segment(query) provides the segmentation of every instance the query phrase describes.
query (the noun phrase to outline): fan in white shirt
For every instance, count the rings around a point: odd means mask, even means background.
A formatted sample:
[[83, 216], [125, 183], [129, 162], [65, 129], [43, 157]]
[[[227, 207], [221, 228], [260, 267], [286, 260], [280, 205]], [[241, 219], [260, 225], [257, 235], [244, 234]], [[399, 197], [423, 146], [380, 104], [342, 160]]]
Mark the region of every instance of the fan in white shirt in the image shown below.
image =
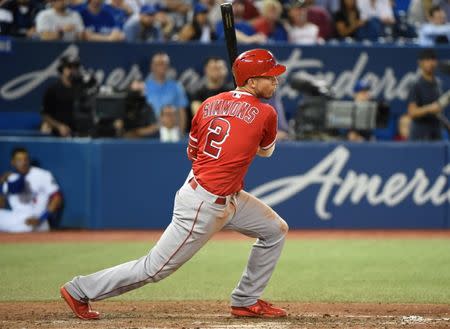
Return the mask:
[[64, 0], [55, 0], [51, 2], [52, 7], [39, 12], [36, 18], [36, 30], [42, 40], [56, 40], [73, 41], [82, 39], [84, 27], [82, 19], [79, 13], [67, 8], [68, 3]]
[[389, 0], [357, 0], [357, 4], [359, 11], [360, 9], [361, 20], [366, 21], [375, 18], [379, 19], [383, 24], [394, 24], [395, 22], [392, 6]]
[[308, 22], [307, 17], [307, 8], [303, 7], [301, 2], [295, 2], [288, 7], [288, 14], [289, 22], [286, 27], [288, 34], [289, 41], [290, 43], [306, 45], [316, 44], [321, 40], [319, 36], [319, 29], [317, 25]]

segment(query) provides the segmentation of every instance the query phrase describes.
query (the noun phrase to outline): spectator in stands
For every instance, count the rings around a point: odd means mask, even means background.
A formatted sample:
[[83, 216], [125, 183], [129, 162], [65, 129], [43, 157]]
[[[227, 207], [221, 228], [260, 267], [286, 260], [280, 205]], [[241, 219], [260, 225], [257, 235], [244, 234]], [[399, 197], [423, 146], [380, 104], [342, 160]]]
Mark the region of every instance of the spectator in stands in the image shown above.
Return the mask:
[[388, 31], [392, 31], [395, 20], [392, 6], [389, 0], [357, 0], [357, 4], [361, 15], [361, 20], [365, 22], [364, 26], [361, 27], [360, 34], [362, 38], [374, 41], [377, 41], [381, 37], [389, 37], [392, 32], [386, 32]]
[[192, 115], [196, 115], [195, 114], [203, 101], [210, 97], [229, 90], [233, 89], [231, 85], [226, 83], [226, 79], [228, 74], [227, 64], [222, 58], [216, 57], [209, 57], [206, 61], [204, 67], [204, 71], [205, 75], [199, 87], [193, 92], [192, 96], [191, 109]]
[[[245, 0], [234, 0], [232, 3], [236, 33], [236, 38], [239, 43], [264, 43], [268, 40], [264, 33], [257, 33], [255, 29], [248, 21], [244, 19], [245, 7]], [[224, 30], [222, 21], [218, 21], [216, 25], [216, 34], [218, 39], [222, 41], [225, 37], [224, 34]]]
[[[141, 7], [147, 4], [151, 4], [155, 5], [152, 0], [152, 2], [151, 2], [143, 0], [124, 0], [124, 6], [131, 9], [131, 11], [130, 16], [135, 14], [139, 14]], [[105, 2], [109, 4], [113, 1], [111, 0], [108, 0]]]
[[59, 40], [70, 41], [81, 40], [83, 37], [84, 25], [81, 17], [79, 13], [68, 8], [66, 0], [51, 0], [51, 8], [46, 9], [38, 13], [36, 20], [36, 30], [41, 40]]
[[66, 56], [61, 58], [58, 70], [60, 76], [58, 81], [48, 87], [45, 92], [43, 99], [42, 110], [43, 124], [41, 128], [42, 131], [48, 133], [52, 133], [57, 136], [66, 137], [72, 136], [75, 129], [74, 106], [76, 95], [76, 89], [73, 83], [73, 78], [79, 70], [80, 64], [80, 60], [76, 57]]
[[358, 0], [357, 3], [359, 10], [360, 10], [361, 18], [365, 21], [375, 18], [379, 20], [384, 24], [395, 24], [392, 6], [389, 0]]
[[[159, 31], [159, 37], [157, 40], [149, 39], [146, 41], [164, 41], [171, 40], [174, 34], [175, 23], [166, 8], [161, 5], [159, 1], [146, 1], [152, 3], [147, 3], [141, 4], [142, 0], [131, 0], [126, 2], [127, 6], [132, 6], [133, 10], [135, 14], [128, 18], [127, 22], [131, 20], [131, 26], [135, 26], [131, 30], [137, 28], [139, 19], [138, 20], [138, 16], [145, 13], [148, 15], [153, 15], [150, 13], [154, 12], [154, 17], [151, 25]], [[137, 37], [141, 41], [145, 41], [146, 32], [143, 31], [144, 37]], [[145, 24], [147, 24], [149, 19], [147, 17]], [[127, 28], [130, 29], [129, 25]]]
[[109, 4], [105, 4], [105, 8], [110, 12], [114, 19], [115, 23], [115, 25], [121, 29], [122, 29], [125, 23], [129, 17], [133, 14], [133, 10], [126, 4], [124, 0], [110, 0]]
[[450, 0], [434, 0], [432, 4], [432, 5], [440, 7], [445, 12], [447, 19], [450, 17]]
[[[355, 103], [362, 102], [367, 102], [371, 100], [371, 96], [370, 92], [371, 86], [368, 82], [362, 80], [358, 80], [354, 87], [353, 99]], [[359, 142], [364, 141], [371, 140], [373, 137], [372, 131], [352, 129], [347, 132], [347, 140], [355, 142]]]
[[[307, 9], [307, 21], [319, 27], [319, 37], [325, 40], [327, 40], [333, 36], [334, 32], [334, 25], [332, 17], [328, 11], [324, 8], [314, 4], [314, 1], [305, 1], [305, 6]], [[296, 0], [291, 0], [294, 1]]]
[[432, 0], [411, 0], [408, 10], [408, 21], [409, 23], [417, 28], [422, 24], [427, 22], [428, 14], [432, 6]]
[[163, 37], [162, 32], [156, 23], [156, 18], [157, 10], [155, 6], [151, 5], [144, 5], [141, 9], [139, 15], [135, 15], [129, 18], [124, 27], [124, 31], [126, 38], [127, 42], [147, 42], [162, 41]]
[[[56, 224], [57, 213], [61, 209], [62, 203], [62, 197], [59, 191], [59, 187], [53, 176], [49, 171], [39, 168], [30, 165], [30, 160], [28, 151], [24, 148], [15, 148], [11, 154], [11, 165], [14, 172], [7, 172], [0, 176], [0, 220], [0, 231], [9, 232], [21, 232], [48, 231], [51, 225]], [[6, 204], [6, 198], [11, 209], [4, 209]]]
[[262, 4], [262, 12], [261, 16], [255, 19], [252, 24], [256, 31], [263, 34], [271, 41], [288, 41], [288, 35], [286, 30], [280, 20], [282, 12], [282, 7], [279, 1], [273, 0], [264, 0]]
[[11, 35], [17, 37], [26, 37], [30, 38], [34, 36], [35, 32], [35, 19], [38, 12], [43, 9], [43, 4], [37, 0], [17, 0], [15, 1], [10, 1], [5, 4], [2, 9], [10, 18], [8, 22], [4, 26], [4, 34]]
[[435, 72], [437, 67], [437, 57], [435, 52], [431, 49], [425, 49], [419, 52], [418, 64], [420, 71], [420, 75], [416, 81], [411, 87], [408, 97], [408, 113], [412, 120], [410, 135], [410, 140], [438, 140], [442, 139], [441, 126], [438, 116], [442, 114], [442, 109], [437, 101], [441, 94], [441, 87], [440, 83], [435, 76]]
[[[245, 21], [249, 22], [256, 18], [260, 16], [259, 10], [255, 5], [253, 0], [238, 0], [242, 5], [242, 12], [240, 17]], [[234, 5], [235, 0], [200, 0], [200, 2], [205, 4], [207, 3], [214, 2], [214, 5], [211, 7], [210, 5], [210, 15], [209, 13], [210, 22], [216, 25], [221, 22], [221, 14], [220, 5], [226, 2], [230, 2]]]
[[428, 47], [433, 46], [437, 44], [448, 44], [450, 39], [450, 23], [447, 22], [447, 18], [445, 12], [441, 8], [437, 6], [433, 6], [430, 10], [429, 15], [429, 22], [421, 26], [418, 32], [419, 38], [418, 42], [420, 46], [424, 46]]
[[341, 38], [352, 38], [359, 39], [358, 33], [360, 29], [365, 23], [365, 22], [361, 20], [359, 10], [356, 5], [356, 0], [341, 0], [341, 9], [335, 14], [334, 18], [337, 35]]
[[208, 12], [209, 10], [207, 6], [200, 3], [197, 3], [194, 7], [192, 21], [184, 25], [178, 35], [176, 40], [183, 41], [199, 41], [202, 43], [210, 43], [211, 41], [216, 39], [216, 36], [211, 25], [208, 20]]
[[192, 0], [162, 0], [160, 4], [164, 11], [169, 15], [175, 26], [175, 30], [180, 30], [186, 22], [187, 16], [192, 10]]
[[177, 114], [177, 109], [171, 105], [167, 105], [162, 108], [160, 115], [160, 123], [159, 136], [161, 142], [176, 142], [180, 141], [182, 135], [180, 129], [178, 125]]
[[160, 10], [159, 10], [156, 15], [156, 21], [159, 26], [159, 27], [162, 32], [163, 38], [165, 41], [172, 40], [175, 34], [175, 23], [173, 19], [167, 12]]
[[398, 8], [398, 2], [390, 2], [394, 4], [393, 5], [393, 9], [395, 21], [393, 28], [393, 36], [392, 34], [393, 39], [413, 39], [417, 38], [416, 26], [411, 24], [408, 19], [407, 14], [405, 11]]
[[404, 114], [398, 119], [397, 132], [397, 133], [394, 138], [395, 141], [405, 141], [409, 140], [411, 125], [411, 119], [409, 115], [408, 114]]
[[8, 10], [0, 7], [0, 35], [10, 35], [11, 27], [13, 23], [14, 19], [13, 14]]
[[205, 5], [208, 9], [208, 20], [212, 26], [215, 26], [221, 19], [220, 4], [224, 3], [224, 1], [222, 0], [199, 0], [198, 3]]
[[130, 85], [126, 99], [125, 118], [118, 124], [123, 127], [124, 132], [123, 137], [130, 138], [151, 137], [156, 138], [159, 130], [159, 126], [156, 119], [155, 114], [151, 106], [146, 102], [145, 91], [145, 83], [139, 80], [135, 80]]
[[116, 23], [113, 16], [103, 3], [103, 0], [88, 0], [88, 3], [75, 7], [75, 8], [80, 14], [86, 29], [85, 34], [87, 40], [92, 41], [119, 41], [124, 40], [125, 36], [120, 30], [120, 27]]
[[147, 101], [153, 108], [158, 119], [164, 105], [172, 105], [177, 109], [178, 115], [178, 122], [181, 131], [184, 135], [187, 124], [187, 114], [186, 110], [188, 105], [188, 101], [184, 89], [180, 83], [168, 77], [168, 73], [170, 66], [170, 57], [165, 53], [159, 52], [152, 57], [150, 65], [150, 74], [145, 83], [146, 87], [146, 93]]
[[317, 25], [308, 22], [307, 17], [307, 13], [308, 9], [304, 7], [304, 3], [297, 1], [292, 1], [288, 7], [288, 22], [286, 25], [286, 29], [288, 32], [288, 39], [290, 43], [302, 45], [310, 45], [315, 44], [323, 40], [319, 38], [319, 29]]

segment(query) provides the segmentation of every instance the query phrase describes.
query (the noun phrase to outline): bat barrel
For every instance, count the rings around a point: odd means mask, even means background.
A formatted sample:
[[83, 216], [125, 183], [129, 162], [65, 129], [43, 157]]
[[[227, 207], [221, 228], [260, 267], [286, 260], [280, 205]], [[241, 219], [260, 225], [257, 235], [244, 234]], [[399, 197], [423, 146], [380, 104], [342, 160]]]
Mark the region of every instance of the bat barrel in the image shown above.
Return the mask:
[[237, 57], [237, 43], [235, 30], [234, 17], [231, 3], [225, 3], [220, 6], [221, 8], [221, 12], [225, 38], [226, 44], [230, 64], [231, 68], [234, 62]]

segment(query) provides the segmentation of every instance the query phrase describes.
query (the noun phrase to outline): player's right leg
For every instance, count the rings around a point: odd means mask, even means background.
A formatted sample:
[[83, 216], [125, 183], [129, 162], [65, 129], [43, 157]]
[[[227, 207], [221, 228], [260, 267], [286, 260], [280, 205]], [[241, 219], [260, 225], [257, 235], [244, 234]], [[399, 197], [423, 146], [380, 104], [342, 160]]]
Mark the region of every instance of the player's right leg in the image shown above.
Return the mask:
[[231, 205], [213, 206], [208, 202], [200, 198], [197, 193], [186, 183], [177, 193], [174, 204], [173, 219], [155, 246], [150, 250], [149, 254], [137, 260], [132, 261], [85, 276], [78, 276], [63, 286], [75, 300], [84, 302], [100, 300], [118, 295], [137, 288], [151, 282], [156, 282], [166, 277], [175, 271], [195, 254], [210, 238], [213, 234], [221, 229], [227, 220], [227, 208]]

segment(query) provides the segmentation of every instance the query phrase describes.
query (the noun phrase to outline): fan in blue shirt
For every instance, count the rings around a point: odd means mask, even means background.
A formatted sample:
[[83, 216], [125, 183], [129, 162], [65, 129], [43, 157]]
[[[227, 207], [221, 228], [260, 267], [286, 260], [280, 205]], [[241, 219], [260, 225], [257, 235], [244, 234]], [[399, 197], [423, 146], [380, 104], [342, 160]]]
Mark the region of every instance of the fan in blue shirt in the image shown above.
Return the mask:
[[113, 16], [104, 4], [102, 0], [89, 0], [87, 3], [77, 6], [74, 9], [78, 11], [82, 17], [85, 28], [93, 32], [104, 34], [109, 34], [113, 29], [118, 28]]
[[145, 82], [145, 90], [147, 101], [152, 107], [156, 115], [159, 116], [163, 107], [167, 105], [172, 105], [178, 110], [180, 131], [185, 132], [187, 121], [187, 116], [186, 109], [188, 105], [188, 102], [186, 94], [181, 84], [174, 80], [166, 77], [170, 66], [170, 61], [169, 56], [165, 53], [157, 53], [152, 57], [151, 64], [151, 73]]

